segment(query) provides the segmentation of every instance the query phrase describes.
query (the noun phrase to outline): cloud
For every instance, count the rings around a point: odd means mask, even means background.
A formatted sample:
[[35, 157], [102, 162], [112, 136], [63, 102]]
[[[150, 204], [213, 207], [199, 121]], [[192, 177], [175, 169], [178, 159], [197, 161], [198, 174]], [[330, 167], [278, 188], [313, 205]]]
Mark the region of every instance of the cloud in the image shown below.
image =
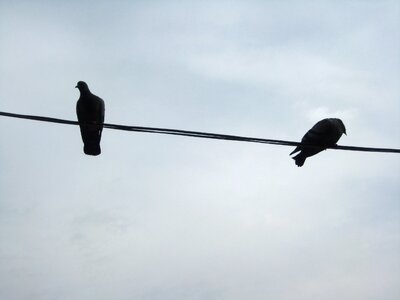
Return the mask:
[[[304, 168], [297, 168], [289, 156], [291, 147], [265, 145], [104, 130], [101, 156], [94, 158], [84, 156], [78, 127], [1, 118], [0, 172], [0, 297], [6, 299], [256, 299], [397, 299], [399, 294], [399, 164], [397, 155], [328, 150], [312, 157]], [[364, 146], [396, 146], [399, 106], [398, 1], [327, 2], [295, 1], [149, 2], [3, 2], [0, 9], [1, 33], [0, 96], [4, 110], [73, 119], [78, 92], [74, 87], [78, 80], [86, 80], [94, 93], [106, 100], [106, 120], [111, 123], [188, 129], [273, 138], [298, 139], [317, 121], [325, 117], [343, 117], [349, 134], [342, 143]]]
[[336, 117], [340, 118], [343, 120], [351, 120], [357, 117], [357, 114], [354, 109], [350, 109], [341, 111], [331, 111], [326, 107], [316, 107], [308, 112], [307, 115], [308, 120], [311, 121], [321, 120], [321, 119], [335, 116]]

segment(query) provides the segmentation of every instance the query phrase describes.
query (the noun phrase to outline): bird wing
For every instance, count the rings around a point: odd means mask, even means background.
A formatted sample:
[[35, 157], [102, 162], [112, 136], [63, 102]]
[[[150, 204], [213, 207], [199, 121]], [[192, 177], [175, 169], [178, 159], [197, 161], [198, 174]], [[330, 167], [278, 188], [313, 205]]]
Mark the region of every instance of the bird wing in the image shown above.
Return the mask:
[[98, 105], [97, 111], [98, 109], [97, 116], [98, 117], [97, 122], [99, 124], [101, 124], [102, 125], [98, 127], [99, 131], [99, 139], [101, 138], [102, 130], [103, 130], [103, 126], [105, 115], [105, 104], [103, 100], [101, 98], [97, 97], [96, 98], [98, 99], [97, 103], [98, 103], [97, 107]]
[[90, 95], [90, 96], [79, 99], [77, 103], [76, 110], [78, 121], [82, 123], [88, 122], [97, 124], [101, 124], [104, 122], [105, 110], [105, 106], [104, 101], [100, 98], [94, 95]]
[[297, 152], [301, 151], [301, 150], [300, 146], [298, 146], [288, 155], [291, 155]]
[[[301, 141], [303, 144], [307, 144], [319, 146], [323, 146], [326, 145], [329, 140], [330, 133], [332, 130], [332, 125], [329, 119], [325, 119], [316, 123], [303, 137]], [[302, 146], [298, 146], [289, 154], [291, 155], [304, 149], [304, 146], [300, 145]]]
[[332, 123], [329, 119], [325, 119], [318, 122], [306, 133], [302, 139], [302, 143], [306, 144], [322, 146], [329, 144], [330, 138], [332, 134], [334, 127]]

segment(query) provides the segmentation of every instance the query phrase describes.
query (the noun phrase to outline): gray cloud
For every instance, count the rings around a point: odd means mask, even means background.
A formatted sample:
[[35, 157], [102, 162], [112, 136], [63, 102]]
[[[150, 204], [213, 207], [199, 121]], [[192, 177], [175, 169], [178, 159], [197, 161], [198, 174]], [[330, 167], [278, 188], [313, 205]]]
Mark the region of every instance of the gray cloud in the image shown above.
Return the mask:
[[[78, 127], [0, 118], [0, 162], [0, 297], [6, 299], [282, 299], [397, 299], [399, 295], [399, 161], [397, 155], [333, 151], [325, 151], [309, 160], [304, 168], [296, 168], [289, 156], [290, 148], [104, 130], [102, 155], [95, 158], [83, 156]], [[298, 140], [319, 118], [336, 115], [344, 120], [349, 134], [339, 142], [348, 145], [398, 147], [399, 107], [399, 4], [395, 1], [314, 2], [310, 1], [190, 2], [92, 2], [2, 1], [0, 5], [0, 84], [1, 110], [74, 119], [78, 93], [74, 87], [78, 79], [87, 81], [92, 90], [106, 101], [106, 121], [113, 123], [177, 128], [281, 139]]]

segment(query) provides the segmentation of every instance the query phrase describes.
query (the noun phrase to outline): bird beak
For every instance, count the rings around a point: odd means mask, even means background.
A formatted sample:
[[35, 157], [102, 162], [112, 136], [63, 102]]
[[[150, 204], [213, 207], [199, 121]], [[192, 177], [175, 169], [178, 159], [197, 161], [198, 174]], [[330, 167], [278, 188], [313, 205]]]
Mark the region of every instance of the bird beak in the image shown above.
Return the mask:
[[75, 87], [76, 88], [78, 88], [77, 84]]

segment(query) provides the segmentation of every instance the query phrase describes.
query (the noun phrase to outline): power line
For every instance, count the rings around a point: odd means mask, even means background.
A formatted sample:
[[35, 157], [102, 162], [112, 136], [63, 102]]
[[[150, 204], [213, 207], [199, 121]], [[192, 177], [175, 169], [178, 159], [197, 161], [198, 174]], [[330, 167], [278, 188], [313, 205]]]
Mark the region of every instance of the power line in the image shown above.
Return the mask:
[[[149, 127], [132, 126], [104, 123], [103, 127], [111, 129], [129, 131], [164, 134], [202, 138], [217, 139], [235, 141], [259, 143], [288, 146], [295, 146], [304, 145], [310, 147], [318, 147], [314, 145], [308, 145], [298, 142], [281, 140], [257, 138], [232, 135], [221, 134], [202, 132], [173, 129]], [[79, 125], [79, 122], [75, 121], [40, 116], [26, 115], [4, 112], [0, 111], [0, 115], [8, 117], [26, 119], [38, 121], [55, 123], [73, 125]], [[400, 149], [384, 148], [359, 147], [357, 146], [341, 146], [338, 145], [328, 148], [332, 149], [353, 151], [374, 152], [400, 153]]]

